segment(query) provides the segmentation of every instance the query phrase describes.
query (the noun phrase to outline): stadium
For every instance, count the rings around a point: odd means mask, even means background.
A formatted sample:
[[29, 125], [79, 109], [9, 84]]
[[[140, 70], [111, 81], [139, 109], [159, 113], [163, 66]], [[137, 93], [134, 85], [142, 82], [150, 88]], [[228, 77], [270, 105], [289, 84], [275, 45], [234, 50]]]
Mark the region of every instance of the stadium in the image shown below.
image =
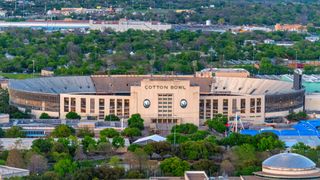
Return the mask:
[[304, 110], [304, 99], [305, 91], [301, 85], [301, 74], [296, 74], [294, 83], [273, 80], [244, 77], [227, 77], [223, 75], [216, 76], [213, 72], [200, 72], [193, 75], [104, 75], [80, 76], [54, 77], [45, 77], [22, 80], [10, 80], [9, 85], [10, 103], [22, 110], [30, 113], [37, 117], [44, 112], [53, 117], [64, 119], [68, 112], [76, 112], [85, 120], [103, 120], [106, 115], [113, 114], [125, 120], [133, 114], [139, 113], [145, 121], [145, 125], [156, 128], [167, 128], [176, 123], [192, 123], [199, 126], [209, 119], [220, 113], [228, 116], [229, 120], [233, 120], [237, 116], [241, 117], [241, 121], [256, 124], [261, 124], [265, 122], [277, 121], [291, 112], [296, 112]]

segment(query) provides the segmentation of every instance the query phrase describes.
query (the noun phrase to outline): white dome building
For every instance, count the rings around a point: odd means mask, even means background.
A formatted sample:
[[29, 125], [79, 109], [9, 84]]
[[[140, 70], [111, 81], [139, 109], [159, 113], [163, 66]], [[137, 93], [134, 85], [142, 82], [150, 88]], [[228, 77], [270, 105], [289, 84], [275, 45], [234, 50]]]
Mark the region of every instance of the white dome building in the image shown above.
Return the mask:
[[257, 176], [258, 176], [270, 179], [274, 178], [275, 179], [320, 179], [320, 169], [316, 167], [316, 164], [308, 158], [304, 156], [294, 153], [282, 153], [272, 156], [265, 160], [262, 164], [262, 171], [253, 173]]

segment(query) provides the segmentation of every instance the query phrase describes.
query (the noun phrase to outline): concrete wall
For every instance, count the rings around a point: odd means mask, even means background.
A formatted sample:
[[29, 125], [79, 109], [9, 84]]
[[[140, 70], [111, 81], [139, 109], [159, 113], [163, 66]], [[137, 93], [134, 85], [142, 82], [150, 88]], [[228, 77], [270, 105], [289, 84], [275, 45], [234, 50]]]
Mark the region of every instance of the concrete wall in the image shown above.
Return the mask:
[[313, 94], [307, 94], [305, 97], [305, 110], [309, 112], [316, 111], [320, 112], [320, 93], [317, 93]]

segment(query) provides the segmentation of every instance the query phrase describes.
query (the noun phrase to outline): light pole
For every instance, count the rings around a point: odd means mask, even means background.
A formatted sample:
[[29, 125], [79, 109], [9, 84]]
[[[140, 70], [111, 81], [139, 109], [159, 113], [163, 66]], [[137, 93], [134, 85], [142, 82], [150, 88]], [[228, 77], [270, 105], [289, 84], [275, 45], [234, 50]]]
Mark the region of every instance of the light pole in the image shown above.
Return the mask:
[[32, 75], [34, 79], [35, 67], [35, 60], [32, 60], [33, 64], [33, 74]]

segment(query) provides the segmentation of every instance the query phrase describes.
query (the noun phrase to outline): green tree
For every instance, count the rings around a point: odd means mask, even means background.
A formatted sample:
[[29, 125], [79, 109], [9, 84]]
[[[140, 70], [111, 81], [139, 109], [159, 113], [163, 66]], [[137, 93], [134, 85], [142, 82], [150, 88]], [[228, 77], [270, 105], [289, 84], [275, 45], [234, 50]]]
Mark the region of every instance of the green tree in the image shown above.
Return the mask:
[[218, 170], [218, 165], [216, 165], [215, 161], [211, 160], [207, 160], [203, 159], [202, 160], [196, 161], [192, 164], [191, 169], [194, 170], [201, 171], [205, 171], [208, 175], [209, 176], [214, 176], [215, 174]]
[[145, 129], [144, 128], [144, 121], [141, 117], [140, 114], [133, 114], [128, 120], [128, 127], [133, 128], [137, 128], [141, 130]]
[[309, 117], [308, 116], [305, 112], [300, 111], [302, 112], [295, 113], [295, 112], [290, 113], [287, 117], [287, 119], [291, 121], [296, 121], [305, 120]]
[[75, 134], [75, 129], [67, 125], [63, 124], [56, 126], [52, 133], [51, 132], [51, 136], [58, 138], [63, 137], [68, 137]]
[[117, 116], [113, 114], [109, 114], [111, 115], [106, 115], [105, 117], [105, 121], [120, 121], [120, 118]]
[[122, 147], [126, 146], [125, 145], [125, 141], [124, 138], [120, 136], [117, 136], [113, 138], [112, 143], [113, 147], [117, 148]]
[[236, 174], [239, 175], [240, 175], [245, 172], [246, 173], [242, 175], [249, 175], [259, 168], [261, 162], [259, 160], [256, 155], [256, 151], [254, 146], [249, 144], [244, 144], [240, 146], [236, 146], [233, 150], [233, 152], [236, 158], [234, 163], [236, 167]]
[[119, 132], [112, 128], [107, 128], [100, 131], [100, 136], [103, 137], [113, 138], [119, 136], [120, 134]]
[[277, 139], [274, 139], [274, 138], [270, 136], [271, 137], [264, 137], [259, 141], [257, 145], [257, 149], [260, 151], [268, 151], [276, 149], [285, 149], [285, 143]]
[[213, 129], [220, 133], [224, 133], [227, 129], [225, 124], [227, 123], [227, 116], [220, 114], [216, 115], [213, 119], [207, 121], [206, 123], [211, 130]]
[[185, 135], [184, 135], [177, 133], [172, 133], [167, 136], [167, 141], [171, 143], [172, 144], [180, 144], [189, 140], [189, 138]]
[[39, 118], [40, 119], [51, 119], [51, 117], [47, 114], [49, 113], [42, 113]]
[[294, 153], [300, 154], [307, 157], [316, 163], [318, 167], [320, 165], [320, 161], [319, 156], [320, 146], [316, 147], [317, 148], [312, 148], [309, 146], [305, 145], [305, 144], [300, 142], [296, 144], [291, 147], [291, 151]]
[[218, 151], [216, 145], [213, 144], [205, 141], [188, 141], [179, 145], [179, 147], [178, 154], [180, 158], [185, 158], [189, 160], [196, 160], [203, 159], [207, 159], [213, 156]]
[[65, 176], [66, 174], [70, 174], [74, 172], [76, 170], [77, 166], [78, 165], [74, 162], [73, 162], [69, 159], [62, 159], [60, 160], [56, 163], [54, 164], [54, 168], [53, 168], [55, 172], [59, 174], [61, 176]]
[[66, 115], [66, 119], [81, 119], [81, 116], [75, 112], [68, 112]]
[[128, 127], [127, 128], [126, 127], [122, 133], [122, 135], [126, 136], [127, 137], [131, 137], [129, 138], [140, 136], [142, 135], [140, 129], [136, 128], [132, 128]]
[[117, 156], [112, 156], [109, 161], [109, 165], [112, 167], [118, 167], [120, 163], [120, 158]]
[[53, 147], [53, 139], [49, 138], [45, 138], [47, 139], [37, 139], [32, 142], [32, 146], [31, 147], [33, 151], [41, 153], [45, 153], [46, 154], [50, 152], [52, 147]]
[[198, 127], [193, 124], [189, 123], [185, 123], [187, 124], [176, 125], [172, 127], [171, 132], [174, 133], [174, 132], [184, 134], [191, 134], [195, 133], [198, 129]]
[[85, 136], [83, 140], [82, 141], [83, 149], [86, 153], [89, 149], [89, 151], [91, 150], [95, 150], [97, 143], [93, 138], [89, 136]]
[[187, 161], [184, 161], [177, 157], [171, 157], [173, 158], [168, 158], [161, 162], [160, 164], [160, 168], [165, 175], [168, 176], [183, 176], [185, 171], [186, 171], [190, 170], [190, 166]]
[[13, 126], [7, 130], [5, 134], [6, 137], [9, 138], [19, 138], [17, 137], [21, 138], [25, 137], [25, 132], [24, 132], [22, 127], [18, 126]]
[[0, 129], [0, 138], [6, 137], [5, 136], [5, 132], [1, 127]]
[[87, 136], [94, 137], [94, 133], [93, 130], [90, 129], [86, 127], [85, 128], [81, 128], [77, 130], [77, 137], [83, 138], [83, 137]]

